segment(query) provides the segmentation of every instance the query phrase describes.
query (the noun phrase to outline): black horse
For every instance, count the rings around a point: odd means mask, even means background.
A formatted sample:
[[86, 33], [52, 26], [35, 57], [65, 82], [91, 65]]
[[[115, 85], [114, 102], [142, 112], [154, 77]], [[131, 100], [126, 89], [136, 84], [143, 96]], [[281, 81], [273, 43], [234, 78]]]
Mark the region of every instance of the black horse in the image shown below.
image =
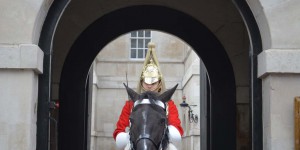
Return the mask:
[[168, 124], [166, 103], [170, 100], [178, 85], [176, 85], [171, 89], [165, 92], [160, 95], [158, 93], [149, 91], [139, 94], [124, 84], [129, 95], [134, 104], [130, 117], [130, 132], [129, 130], [130, 138], [131, 150], [164, 150], [168, 147], [169, 141], [168, 132]]

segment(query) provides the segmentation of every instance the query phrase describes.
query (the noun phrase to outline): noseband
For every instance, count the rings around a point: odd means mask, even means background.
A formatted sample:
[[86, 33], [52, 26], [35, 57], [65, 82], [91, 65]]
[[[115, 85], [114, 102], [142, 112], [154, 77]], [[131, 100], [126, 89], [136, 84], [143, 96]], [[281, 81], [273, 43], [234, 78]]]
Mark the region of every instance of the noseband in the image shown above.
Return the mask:
[[155, 141], [149, 137], [151, 136], [147, 134], [145, 135], [140, 135], [138, 139], [137, 138], [135, 142], [132, 141], [131, 136], [131, 132], [129, 133], [130, 135], [130, 140], [131, 150], [136, 150], [136, 145], [137, 145], [139, 141], [143, 140], [147, 140], [151, 141], [151, 142], [155, 147], [157, 150], [161, 150], [162, 148], [162, 142], [165, 136], [166, 132], [166, 131], [168, 128], [169, 127], [165, 124], [164, 132], [163, 132], [161, 141], [159, 143], [155, 143]]

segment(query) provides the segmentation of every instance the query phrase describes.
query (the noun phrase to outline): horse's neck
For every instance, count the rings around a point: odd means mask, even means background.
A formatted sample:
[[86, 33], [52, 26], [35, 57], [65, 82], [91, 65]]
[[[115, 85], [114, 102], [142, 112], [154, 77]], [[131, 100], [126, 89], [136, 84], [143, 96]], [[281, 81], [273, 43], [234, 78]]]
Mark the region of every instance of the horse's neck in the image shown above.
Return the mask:
[[[171, 143], [169, 143], [167, 149], [165, 150], [177, 150], [177, 148]], [[127, 144], [124, 150], [130, 150], [130, 144]]]

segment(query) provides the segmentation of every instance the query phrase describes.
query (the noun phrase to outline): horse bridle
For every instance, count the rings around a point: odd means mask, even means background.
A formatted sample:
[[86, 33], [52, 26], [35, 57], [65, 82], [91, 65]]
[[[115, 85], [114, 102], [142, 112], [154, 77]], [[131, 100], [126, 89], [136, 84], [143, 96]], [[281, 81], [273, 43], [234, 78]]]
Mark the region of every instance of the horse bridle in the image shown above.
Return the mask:
[[[162, 148], [162, 142], [165, 136], [166, 132], [168, 128], [167, 121], [166, 121], [164, 125], [165, 125], [164, 132], [163, 132], [161, 141], [157, 144], [155, 143], [153, 139], [151, 139], [149, 135], [140, 135], [138, 139], [137, 138], [135, 142], [133, 142], [131, 138], [132, 136], [131, 131], [130, 133], [131, 129], [131, 127], [130, 125], [130, 130], [129, 130], [131, 150], [136, 150], [135, 147], [135, 145], [137, 145], [139, 141], [145, 139], [151, 141], [151, 143], [155, 146], [157, 150], [161, 150]], [[166, 111], [166, 115], [168, 115], [167, 105], [164, 103], [163, 102], [164, 107], [163, 107], [165, 111]], [[163, 106], [159, 105], [160, 106], [162, 107]]]
[[155, 146], [157, 150], [161, 150], [162, 148], [162, 142], [165, 136], [166, 132], [168, 128], [167, 124], [165, 122], [165, 125], [164, 132], [163, 132], [161, 141], [157, 144], [155, 143], [153, 139], [151, 139], [149, 135], [140, 135], [138, 139], [137, 138], [135, 142], [133, 142], [131, 138], [132, 136], [131, 137], [131, 132], [129, 132], [130, 136], [130, 140], [131, 150], [136, 150], [135, 147], [135, 145], [137, 145], [139, 141], [144, 139], [147, 140], [151, 141], [151, 143]]

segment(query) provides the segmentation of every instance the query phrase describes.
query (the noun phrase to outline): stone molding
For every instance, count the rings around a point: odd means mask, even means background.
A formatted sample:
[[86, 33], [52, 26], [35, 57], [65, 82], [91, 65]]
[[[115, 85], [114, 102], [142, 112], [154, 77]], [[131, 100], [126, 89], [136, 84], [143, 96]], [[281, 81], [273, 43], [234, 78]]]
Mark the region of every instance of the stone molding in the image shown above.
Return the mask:
[[39, 48], [39, 46], [32, 44], [22, 44], [18, 45], [0, 45], [0, 69], [30, 69], [35, 71], [36, 73], [41, 74], [43, 73], [43, 59], [44, 55], [43, 51]]
[[182, 80], [182, 87], [184, 88], [191, 78], [196, 75], [200, 75], [200, 62], [198, 59], [194, 61], [185, 72], [185, 73]]
[[263, 78], [269, 74], [276, 73], [283, 73], [300, 74], [300, 49], [289, 50], [283, 49], [268, 49], [270, 50], [265, 50], [261, 53], [258, 56], [258, 74], [257, 74], [259, 78]]

